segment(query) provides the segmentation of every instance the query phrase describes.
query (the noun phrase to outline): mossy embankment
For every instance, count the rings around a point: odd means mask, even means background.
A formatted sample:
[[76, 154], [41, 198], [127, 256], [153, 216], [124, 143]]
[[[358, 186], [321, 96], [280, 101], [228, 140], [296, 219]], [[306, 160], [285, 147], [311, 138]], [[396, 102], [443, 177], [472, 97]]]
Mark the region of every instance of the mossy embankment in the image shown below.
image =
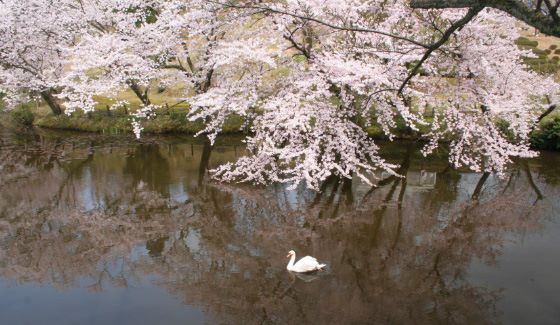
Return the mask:
[[[131, 116], [122, 111], [101, 110], [88, 113], [84, 113], [80, 111], [75, 112], [70, 115], [62, 115], [42, 114], [33, 118], [32, 125], [43, 128], [112, 134], [132, 134]], [[154, 117], [142, 121], [143, 133], [148, 134], [194, 134], [202, 130], [204, 126], [203, 121], [190, 121], [187, 116], [188, 108], [161, 108]], [[231, 134], [248, 132], [245, 121], [241, 116], [231, 116], [224, 122], [223, 133]], [[396, 139], [417, 139], [427, 130], [414, 131], [407, 127], [402, 119], [397, 119], [394, 134]], [[364, 128], [370, 137], [381, 139], [388, 139], [381, 127], [375, 123]], [[28, 116], [28, 113], [20, 112], [21, 108], [13, 111], [12, 116]]]
[[[70, 116], [64, 115], [48, 115], [36, 118], [31, 122], [38, 127], [53, 129], [93, 132], [104, 134], [119, 134], [128, 135], [132, 134], [132, 129], [130, 117], [118, 112], [98, 112], [86, 113], [76, 112]], [[189, 121], [186, 109], [170, 109], [161, 111], [154, 118], [141, 122], [144, 128], [143, 133], [148, 134], [194, 134], [203, 129], [203, 123], [199, 121]], [[560, 151], [560, 113], [556, 112], [544, 119], [531, 135], [531, 144], [535, 149]], [[406, 139], [413, 140], [420, 139], [428, 131], [427, 127], [418, 131], [414, 131], [404, 125], [403, 121], [397, 120], [397, 125], [393, 132], [396, 139]], [[223, 133], [232, 134], [241, 134], [246, 132], [244, 119], [238, 116], [233, 116], [227, 119], [223, 129]], [[370, 137], [378, 139], [387, 139], [380, 126], [376, 124], [364, 128]], [[19, 120], [29, 121], [29, 114], [19, 112], [11, 114], [11, 119], [14, 124]]]
[[[35, 126], [46, 128], [103, 133], [104, 134], [109, 134], [132, 133], [131, 118], [125, 115], [110, 115], [98, 112], [91, 113], [75, 113], [70, 116], [64, 115], [55, 116], [51, 115], [38, 118], [34, 123]], [[187, 134], [194, 134], [203, 129], [203, 123], [200, 121], [190, 121], [187, 117], [187, 113], [182, 111], [174, 110], [170, 110], [165, 112], [159, 112], [155, 117], [142, 121], [143, 133], [150, 134], [182, 133]], [[224, 133], [233, 133], [242, 132], [243, 124], [243, 120], [239, 117], [231, 117], [224, 124]]]
[[[132, 113], [136, 111], [140, 105], [135, 103], [126, 107], [121, 107], [117, 109], [109, 109], [109, 104], [101, 101], [92, 112], [76, 111], [70, 114], [53, 115], [45, 105], [37, 105], [33, 103], [20, 105], [5, 115], [11, 122], [19, 125], [30, 126], [52, 129], [92, 132], [104, 134], [132, 134]], [[185, 102], [171, 107], [167, 106], [158, 109], [156, 114], [151, 118], [142, 120], [143, 134], [162, 134], [171, 133], [194, 134], [202, 130], [204, 125], [202, 121], [190, 121], [187, 116], [189, 111], [189, 106]], [[224, 133], [243, 133], [244, 121], [240, 116], [232, 116], [225, 121], [224, 128]]]

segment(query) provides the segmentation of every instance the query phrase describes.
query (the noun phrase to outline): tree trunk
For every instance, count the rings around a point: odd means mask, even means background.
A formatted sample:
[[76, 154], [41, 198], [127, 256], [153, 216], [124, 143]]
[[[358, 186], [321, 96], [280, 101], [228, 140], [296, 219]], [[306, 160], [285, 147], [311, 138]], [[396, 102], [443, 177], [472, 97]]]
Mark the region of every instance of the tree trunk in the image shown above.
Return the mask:
[[62, 113], [62, 109], [60, 105], [57, 101], [55, 97], [53, 95], [53, 91], [51, 89], [40, 92], [41, 96], [51, 109], [54, 115], [59, 115]]
[[143, 92], [141, 89], [139, 85], [134, 81], [128, 81], [127, 83], [131, 89], [140, 100], [146, 106], [150, 105], [151, 103], [148, 96], [148, 88], [146, 88]]

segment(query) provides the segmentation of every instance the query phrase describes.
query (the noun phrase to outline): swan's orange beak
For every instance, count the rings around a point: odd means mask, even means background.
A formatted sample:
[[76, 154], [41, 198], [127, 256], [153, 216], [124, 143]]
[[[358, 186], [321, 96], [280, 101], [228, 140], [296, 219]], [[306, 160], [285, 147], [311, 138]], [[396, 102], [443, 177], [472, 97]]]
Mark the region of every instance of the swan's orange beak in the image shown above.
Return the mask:
[[287, 258], [291, 257], [291, 254], [289, 254], [286, 256]]

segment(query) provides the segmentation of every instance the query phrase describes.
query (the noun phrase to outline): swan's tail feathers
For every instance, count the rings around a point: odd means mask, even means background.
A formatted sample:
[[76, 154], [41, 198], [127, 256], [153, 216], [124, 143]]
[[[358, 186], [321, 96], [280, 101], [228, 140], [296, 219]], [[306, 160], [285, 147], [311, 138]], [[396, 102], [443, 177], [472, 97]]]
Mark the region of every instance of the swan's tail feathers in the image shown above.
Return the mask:
[[317, 268], [318, 270], [322, 270], [327, 264], [319, 264]]

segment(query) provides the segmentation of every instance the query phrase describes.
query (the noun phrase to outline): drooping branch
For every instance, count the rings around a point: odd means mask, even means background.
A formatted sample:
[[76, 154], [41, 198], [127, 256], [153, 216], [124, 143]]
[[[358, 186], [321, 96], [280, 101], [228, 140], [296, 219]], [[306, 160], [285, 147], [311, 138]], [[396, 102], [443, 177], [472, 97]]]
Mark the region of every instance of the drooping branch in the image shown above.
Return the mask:
[[548, 5], [549, 1], [544, 1], [547, 6], [547, 12], [541, 11], [542, 2], [535, 2], [535, 8], [528, 6], [526, 2], [518, 0], [427, 0], [411, 0], [410, 4], [412, 8], [419, 9], [438, 9], [461, 8], [490, 7], [505, 12], [514, 17], [539, 30], [541, 33], [553, 36], [560, 37], [560, 19], [558, 13], [559, 3]]

